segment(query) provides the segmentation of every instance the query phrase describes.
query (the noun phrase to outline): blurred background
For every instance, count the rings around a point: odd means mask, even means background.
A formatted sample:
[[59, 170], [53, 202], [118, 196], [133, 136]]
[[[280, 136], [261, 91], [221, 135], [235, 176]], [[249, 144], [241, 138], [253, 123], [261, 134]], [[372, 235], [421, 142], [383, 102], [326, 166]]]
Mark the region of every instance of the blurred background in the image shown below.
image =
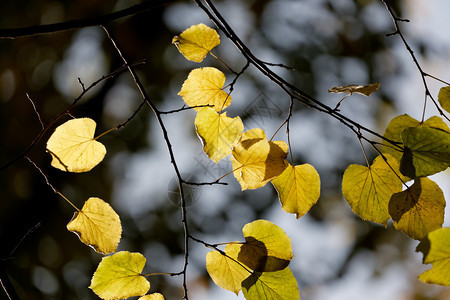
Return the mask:
[[[296, 164], [309, 163], [315, 166], [321, 176], [321, 198], [308, 214], [298, 220], [282, 210], [275, 191], [270, 184], [257, 190], [242, 192], [232, 174], [223, 180], [230, 185], [189, 188], [188, 213], [191, 235], [210, 243], [243, 240], [242, 226], [257, 219], [264, 218], [282, 227], [291, 238], [295, 256], [290, 266], [298, 282], [302, 300], [383, 300], [388, 299], [413, 300], [450, 299], [450, 289], [421, 283], [416, 277], [430, 266], [421, 265], [422, 254], [414, 252], [417, 242], [394, 230], [390, 222], [387, 228], [361, 220], [353, 214], [341, 193], [342, 173], [350, 163], [365, 164], [357, 138], [336, 120], [296, 104], [291, 126], [291, 144]], [[260, 59], [295, 67], [295, 71], [273, 67], [276, 72], [301, 89], [333, 107], [343, 96], [326, 93], [332, 86], [381, 82], [381, 89], [368, 98], [356, 95], [344, 100], [340, 108], [343, 114], [382, 134], [392, 117], [406, 113], [417, 119], [421, 118], [424, 94], [420, 75], [399, 38], [384, 36], [393, 31], [392, 21], [380, 0], [304, 0], [298, 1], [264, 0], [225, 0], [215, 2], [233, 29]], [[180, 272], [183, 264], [183, 235], [175, 177], [161, 132], [151, 111], [146, 106], [126, 127], [101, 138], [108, 151], [105, 161], [88, 173], [68, 174], [52, 168], [44, 146], [52, 129], [28, 155], [48, 176], [53, 185], [80, 208], [89, 197], [99, 197], [110, 203], [122, 219], [123, 235], [118, 249], [144, 253], [148, 261], [144, 272]], [[98, 299], [89, 288], [90, 279], [102, 256], [83, 244], [65, 227], [74, 213], [73, 208], [51, 190], [37, 170], [24, 158], [0, 173], [0, 266], [8, 275], [21, 299]], [[5, 164], [28, 147], [42, 128], [27, 94], [34, 102], [45, 124], [64, 109], [82, 92], [78, 77], [86, 86], [123, 64], [101, 28], [92, 27], [12, 40], [0, 39], [0, 165]], [[184, 102], [177, 94], [191, 69], [203, 66], [214, 66], [226, 72], [228, 84], [234, 77], [211, 56], [199, 64], [185, 60], [171, 43], [172, 37], [190, 26], [201, 22], [213, 26], [203, 12], [191, 1], [175, 1], [139, 15], [118, 20], [110, 24], [111, 30], [131, 62], [147, 61], [135, 68], [149, 95], [161, 111], [181, 108]], [[398, 16], [412, 20], [401, 27], [425, 71], [446, 81], [450, 80], [450, 38], [448, 34], [450, 4], [446, 1], [390, 1]], [[52, 0], [0, 1], [0, 29], [15, 28], [98, 16], [120, 10], [142, 2], [131, 0], [106, 1], [100, 0], [58, 1]], [[236, 83], [228, 116], [241, 115], [246, 130], [261, 126], [270, 138], [286, 117], [289, 101], [285, 94], [252, 67]], [[124, 73], [104, 81], [84, 96], [72, 112], [74, 116], [95, 118], [100, 133], [125, 121], [139, 105], [141, 98], [128, 73]], [[190, 110], [164, 116], [177, 162], [184, 176], [191, 181], [213, 181], [232, 170], [228, 157], [216, 165], [205, 156], [194, 128], [194, 112]], [[191, 242], [188, 282], [190, 299], [243, 299], [242, 292], [238, 297], [218, 287], [210, 280], [205, 267], [206, 248]], [[167, 299], [180, 299], [182, 292], [181, 277], [151, 276], [151, 290], [163, 293]], [[221, 33], [222, 43], [213, 52], [238, 72], [245, 64], [245, 59]], [[441, 186], [448, 199], [450, 193], [448, 171], [431, 177]], [[442, 84], [430, 80], [430, 89], [435, 98]], [[275, 140], [288, 140], [283, 128]], [[426, 115], [436, 115], [436, 110], [429, 104]], [[366, 145], [371, 160], [376, 154]], [[0, 290], [0, 300], [7, 296]], [[449, 226], [448, 212], [444, 225]]]

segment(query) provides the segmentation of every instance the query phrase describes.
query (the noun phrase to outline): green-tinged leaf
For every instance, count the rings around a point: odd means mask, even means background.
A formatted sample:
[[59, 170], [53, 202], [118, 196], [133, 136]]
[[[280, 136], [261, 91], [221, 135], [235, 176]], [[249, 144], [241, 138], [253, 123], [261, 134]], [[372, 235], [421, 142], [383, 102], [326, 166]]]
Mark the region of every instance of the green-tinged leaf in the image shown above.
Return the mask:
[[122, 229], [119, 217], [109, 204], [99, 198], [91, 197], [85, 203], [81, 211], [75, 213], [72, 219], [67, 226], [68, 230], [77, 234], [82, 242], [94, 248], [98, 252], [106, 254], [115, 252], [121, 237]]
[[145, 257], [139, 253], [131, 253], [127, 251], [122, 251], [103, 258], [93, 276], [91, 282], [90, 288], [102, 299], [120, 299], [135, 296], [141, 296], [147, 293], [150, 288], [150, 283], [141, 273], [145, 265], [146, 261]]
[[450, 133], [439, 129], [424, 127], [405, 128], [401, 135], [405, 149], [400, 164], [400, 171], [406, 176], [412, 178], [428, 176], [447, 169], [450, 164]]
[[441, 228], [444, 220], [445, 201], [443, 193], [439, 186], [431, 180], [427, 178], [416, 178], [414, 184], [404, 191], [394, 194], [389, 203], [389, 212], [394, 222], [395, 228], [402, 231], [412, 238], [420, 240], [426, 237], [429, 232]]
[[187, 59], [196, 62], [201, 62], [208, 53], [215, 47], [220, 44], [220, 37], [217, 32], [213, 29], [209, 27], [204, 24], [200, 23], [200, 24], [192, 26], [181, 33], [180, 36], [175, 36], [172, 41], [172, 42], [185, 57]]
[[370, 96], [370, 94], [379, 89], [380, 85], [379, 81], [378, 83], [374, 83], [366, 85], [349, 85], [332, 87], [332, 88], [327, 91], [330, 93], [350, 93], [348, 94], [358, 93], [366, 96]]
[[247, 300], [296, 300], [300, 299], [300, 296], [297, 282], [290, 269], [288, 267], [282, 270], [274, 272], [255, 272], [242, 282], [242, 290], [244, 295]]
[[278, 176], [284, 171], [288, 164], [285, 160], [288, 147], [286, 143], [282, 141], [269, 142], [266, 137], [265, 132], [261, 129], [257, 128], [248, 131], [243, 134], [239, 143], [233, 148], [232, 153], [231, 160], [233, 168], [233, 173], [235, 177], [241, 185], [242, 190], [249, 189], [255, 189], [263, 186], [269, 181]]
[[420, 280], [426, 283], [443, 285], [446, 286], [450, 286], [450, 228], [441, 228], [429, 233], [426, 239], [422, 241], [417, 248], [418, 251], [422, 251], [424, 255], [424, 264], [432, 264], [432, 269], [426, 271], [419, 276]]
[[438, 100], [443, 109], [447, 111], [448, 112], [450, 112], [450, 86], [446, 86], [446, 87], [441, 88], [438, 95]]
[[402, 191], [402, 182], [393, 170], [400, 170], [397, 161], [390, 155], [386, 154], [387, 163], [382, 156], [378, 156], [370, 167], [358, 165], [350, 165], [344, 173], [342, 185], [343, 194], [355, 214], [359, 215], [362, 219], [372, 221], [386, 226], [387, 222], [390, 218], [388, 206], [391, 196], [395, 193]]
[[271, 222], [264, 220], [259, 220], [246, 224], [243, 229], [243, 233], [246, 241], [241, 247], [238, 257], [238, 260], [246, 265], [253, 270], [263, 272], [269, 272], [281, 270], [287, 267], [293, 256], [292, 251], [291, 240], [281, 228]]
[[203, 68], [198, 68], [193, 70], [189, 73], [188, 77], [184, 82], [180, 91], [178, 94], [182, 97], [186, 104], [192, 107], [198, 111], [204, 107], [194, 107], [197, 106], [204, 106], [208, 105], [213, 106], [216, 111], [221, 111], [230, 105], [231, 101], [231, 96], [229, 95], [222, 89], [226, 80], [225, 75], [217, 69], [212, 67], [207, 67]]
[[159, 293], [151, 293], [153, 294], [146, 295], [139, 298], [138, 300], [163, 300], [165, 299], [163, 295]]
[[248, 277], [251, 271], [242, 264], [237, 262], [239, 252], [241, 248], [241, 244], [227, 244], [224, 251], [226, 255], [221, 254], [219, 251], [212, 251], [207, 254], [206, 259], [206, 264], [207, 270], [210, 276], [215, 283], [222, 288], [234, 292], [237, 296], [241, 288], [241, 284], [244, 279]]
[[226, 112], [219, 114], [212, 108], [207, 107], [200, 110], [197, 114], [195, 121], [197, 132], [202, 141], [204, 146], [203, 149], [210, 159], [217, 163], [222, 159], [231, 154], [232, 148], [239, 140], [243, 133], [244, 127], [240, 117], [231, 118], [226, 116]]
[[392, 119], [385, 131], [384, 137], [392, 141], [397, 143], [399, 147], [396, 147], [387, 141], [383, 140], [382, 152], [389, 154], [396, 158], [396, 160], [400, 163], [403, 152], [401, 150], [403, 147], [403, 143], [401, 134], [404, 129], [411, 127], [431, 127], [441, 129], [445, 131], [450, 132], [450, 130], [447, 125], [440, 117], [434, 116], [428, 119], [422, 123], [406, 114], [395, 117], [396, 118]]
[[87, 118], [80, 118], [70, 120], [59, 126], [56, 129], [47, 142], [47, 150], [52, 156], [52, 160], [51, 165], [63, 171], [74, 172], [85, 172], [89, 171], [102, 161], [106, 153], [106, 149], [104, 145], [94, 139], [96, 124], [94, 120]]
[[294, 166], [288, 165], [288, 166], [281, 175], [272, 180], [272, 183], [276, 189], [283, 209], [289, 213], [295, 213], [297, 218], [299, 218], [306, 214], [314, 204], [318, 201], [320, 194], [320, 179], [319, 175], [313, 166], [308, 164]]

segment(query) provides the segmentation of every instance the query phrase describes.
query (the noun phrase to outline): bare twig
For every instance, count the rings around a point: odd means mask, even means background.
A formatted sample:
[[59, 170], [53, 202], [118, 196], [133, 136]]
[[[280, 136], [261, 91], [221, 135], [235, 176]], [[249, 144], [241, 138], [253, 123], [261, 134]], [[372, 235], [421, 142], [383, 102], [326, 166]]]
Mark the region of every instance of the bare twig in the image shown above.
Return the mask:
[[[300, 102], [309, 107], [333, 117], [356, 133], [360, 131], [363, 131], [388, 142], [400, 150], [403, 150], [397, 143], [384, 137], [380, 134], [362, 125], [347, 117], [318, 100], [299, 89], [282, 78], [267, 67], [266, 63], [257, 58], [247, 46], [242, 41], [236, 34], [210, 0], [194, 0], [197, 4], [208, 16], [211, 20], [227, 37], [236, 47], [246, 59], [260, 71], [264, 75], [277, 85], [290, 97]], [[361, 137], [373, 144], [374, 142], [365, 137]]]
[[381, 0], [385, 6], [387, 10], [390, 15], [394, 25], [394, 32], [386, 35], [391, 36], [398, 35], [402, 41], [405, 47], [409, 53], [421, 76], [425, 91], [425, 95], [424, 106], [422, 116], [422, 122], [424, 121], [426, 106], [427, 99], [430, 98], [440, 115], [444, 117], [446, 120], [450, 121], [450, 118], [446, 116], [441, 108], [432, 95], [428, 87], [426, 80], [427, 76], [439, 81], [446, 83], [446, 82], [435, 77], [425, 72], [424, 72], [415, 55], [414, 52], [407, 41], [399, 27], [399, 22], [409, 22], [409, 20], [400, 18], [396, 16], [391, 7], [386, 0]]
[[151, 0], [113, 13], [86, 19], [74, 20], [59, 23], [44, 25], [40, 25], [22, 28], [0, 29], [0, 39], [11, 39], [46, 34], [51, 34], [56, 32], [65, 31], [82, 28], [103, 25], [122, 18], [143, 13], [160, 6], [174, 2], [176, 0]]
[[42, 131], [45, 127], [45, 126], [42, 120], [39, 112], [38, 111], [36, 106], [34, 102], [31, 98], [27, 92], [26, 95], [28, 99], [31, 103], [33, 107], [35, 114], [36, 114], [41, 126]]
[[150, 99], [132, 65], [130, 65], [121, 48], [106, 26], [102, 26], [103, 29], [120, 57], [128, 69], [141, 95], [143, 100], [152, 110], [156, 118], [162, 132], [169, 154], [171, 163], [175, 171], [178, 183], [178, 187], [180, 192], [181, 216], [181, 222], [183, 226], [185, 238], [184, 243], [185, 252], [183, 270], [178, 274], [182, 274], [183, 280], [184, 299], [188, 300], [187, 279], [187, 272], [189, 253], [189, 232], [187, 220], [187, 214], [185, 194], [182, 177], [178, 167], [166, 127], [162, 119], [161, 113]]
[[87, 92], [96, 86], [101, 82], [107, 79], [114, 77], [121, 72], [126, 69], [126, 66], [122, 66], [111, 73], [103, 76], [99, 79], [83, 90], [77, 98], [73, 100], [73, 102], [63, 111], [57, 115], [44, 126], [39, 133], [34, 139], [30, 145], [22, 152], [18, 155], [12, 159], [0, 166], [0, 171], [1, 171], [9, 167], [18, 161], [26, 156], [36, 145], [43, 137], [50, 128], [60, 119], [65, 115], [69, 115], [73, 117], [70, 113], [70, 111], [83, 97]]

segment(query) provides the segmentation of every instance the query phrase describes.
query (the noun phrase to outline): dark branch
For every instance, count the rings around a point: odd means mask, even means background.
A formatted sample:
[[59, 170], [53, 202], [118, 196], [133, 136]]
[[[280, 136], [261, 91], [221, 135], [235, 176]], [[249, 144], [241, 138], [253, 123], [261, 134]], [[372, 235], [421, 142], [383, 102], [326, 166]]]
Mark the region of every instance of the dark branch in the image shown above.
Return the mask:
[[60, 119], [66, 114], [70, 115], [70, 111], [82, 98], [86, 93], [97, 85], [104, 80], [111, 78], [115, 76], [127, 68], [123, 66], [118, 69], [107, 75], [102, 76], [101, 78], [94, 82], [89, 86], [87, 88], [83, 88], [83, 90], [77, 98], [62, 112], [57, 115], [47, 124], [45, 126], [39, 133], [28, 147], [21, 153], [9, 161], [0, 166], [0, 171], [1, 171], [9, 167], [15, 163], [19, 160], [25, 157], [35, 146], [43, 137], [50, 128]]
[[[238, 49], [246, 59], [260, 71], [264, 75], [281, 88], [287, 95], [309, 107], [321, 112], [325, 113], [333, 117], [352, 130], [361, 130], [390, 143], [395, 147], [398, 147], [398, 143], [385, 138], [380, 134], [360, 124], [345, 116], [306, 93], [291, 84], [267, 67], [267, 64], [256, 57], [252, 52], [242, 41], [236, 34], [210, 0], [194, 0], [197, 4], [208, 16], [211, 20], [227, 37]], [[204, 1], [208, 7], [203, 4]]]
[[155, 105], [150, 99], [139, 77], [135, 71], [132, 65], [130, 65], [122, 49], [106, 26], [102, 26], [107, 36], [122, 60], [127, 67], [129, 72], [133, 79], [135, 84], [141, 95], [143, 100], [152, 110], [156, 118], [162, 132], [170, 158], [170, 161], [174, 169], [177, 178], [179, 191], [180, 191], [181, 215], [181, 222], [183, 226], [185, 239], [184, 240], [184, 245], [185, 249], [183, 270], [179, 273], [183, 275], [183, 285], [184, 295], [183, 299], [188, 300], [187, 279], [187, 271], [189, 252], [189, 232], [187, 220], [187, 213], [185, 195], [183, 184], [183, 180], [177, 164], [173, 150], [166, 127], [162, 119], [162, 115]]
[[405, 47], [409, 53], [421, 76], [425, 91], [425, 99], [423, 112], [422, 119], [422, 123], [424, 120], [427, 98], [429, 97], [435, 106], [441, 116], [450, 121], [450, 119], [444, 113], [432, 95], [428, 87], [426, 80], [427, 76], [439, 81], [445, 82], [441, 80], [424, 72], [415, 55], [412, 49], [401, 31], [399, 27], [399, 22], [409, 22], [409, 20], [400, 18], [396, 16], [390, 5], [388, 4], [386, 0], [381, 0], [385, 6], [387, 10], [390, 15], [393, 22], [395, 31], [393, 33], [386, 35], [389, 36], [398, 35], [401, 39]]
[[49, 34], [57, 32], [95, 26], [105, 25], [115, 20], [129, 16], [135, 15], [146, 12], [157, 7], [176, 1], [174, 0], [151, 0], [113, 13], [91, 18], [82, 19], [78, 20], [74, 20], [58, 23], [20, 28], [4, 29], [0, 29], [0, 39], [13, 39], [23, 37], [45, 34]]

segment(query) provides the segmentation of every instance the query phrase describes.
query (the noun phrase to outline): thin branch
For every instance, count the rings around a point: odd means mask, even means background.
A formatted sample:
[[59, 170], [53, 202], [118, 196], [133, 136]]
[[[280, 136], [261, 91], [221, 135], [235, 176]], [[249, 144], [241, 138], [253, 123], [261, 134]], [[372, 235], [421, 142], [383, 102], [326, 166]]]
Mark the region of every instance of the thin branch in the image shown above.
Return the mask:
[[20, 28], [0, 29], [0, 39], [12, 39], [37, 35], [48, 34], [82, 28], [103, 25], [122, 18], [143, 13], [155, 8], [174, 2], [176, 0], [151, 0], [116, 12], [96, 17], [69, 21], [58, 23]]
[[[395, 146], [400, 148], [397, 143], [384, 137], [380, 134], [360, 124], [345, 116], [318, 100], [299, 89], [285, 80], [268, 68], [264, 62], [258, 59], [236, 34], [222, 16], [210, 0], [194, 0], [197, 4], [208, 16], [211, 20], [227, 37], [238, 49], [244, 57], [264, 75], [277, 85], [292, 98], [315, 110], [328, 114], [346, 126], [354, 131], [355, 129], [364, 131], [372, 135], [388, 142]], [[203, 4], [204, 1], [208, 7]]]
[[428, 73], [424, 72], [415, 55], [414, 52], [407, 41], [399, 27], [399, 22], [409, 22], [409, 20], [400, 18], [396, 16], [391, 7], [386, 0], [380, 0], [382, 1], [391, 17], [392, 21], [394, 25], [394, 32], [386, 36], [398, 35], [402, 41], [405, 47], [409, 53], [421, 76], [423, 84], [425, 91], [425, 100], [423, 112], [422, 123], [424, 120], [426, 106], [426, 102], [429, 97], [435, 106], [440, 115], [444, 117], [448, 121], [450, 121], [450, 118], [446, 116], [441, 108], [432, 95], [427, 84], [426, 79], [427, 76], [445, 83], [445, 82], [435, 77], [428, 74]]
[[106, 26], [101, 26], [120, 57], [126, 66], [136, 85], [143, 99], [152, 110], [162, 131], [164, 140], [170, 157], [170, 161], [173, 167], [177, 177], [180, 194], [181, 214], [181, 222], [183, 226], [185, 238], [184, 243], [185, 252], [183, 270], [179, 273], [183, 275], [183, 285], [184, 295], [183, 299], [188, 300], [187, 279], [187, 272], [189, 252], [189, 232], [187, 220], [187, 213], [185, 195], [181, 173], [176, 162], [171, 142], [170, 141], [166, 127], [162, 119], [161, 113], [150, 99], [132, 65], [130, 65], [121, 48]]
[[228, 183], [224, 182], [220, 182], [219, 179], [213, 182], [193, 182], [185, 181], [183, 180], [182, 182], [187, 185], [199, 186], [212, 185], [228, 185]]
[[26, 95], [26, 96], [31, 103], [33, 107], [35, 114], [36, 114], [41, 126], [42, 131], [45, 127], [45, 126], [42, 120], [39, 112], [38, 111], [36, 106], [34, 102], [31, 98], [27, 92]]
[[177, 113], [182, 111], [189, 110], [197, 108], [210, 107], [214, 107], [214, 105], [208, 104], [204, 105], [189, 106], [183, 105], [181, 108], [168, 111], [159, 111], [160, 114], [168, 114]]
[[30, 228], [27, 232], [20, 240], [11, 251], [9, 255], [11, 257], [23, 241], [31, 234], [35, 231], [41, 226], [41, 222], [37, 222], [31, 229]]
[[9, 300], [19, 300], [19, 298], [16, 291], [14, 287], [10, 281], [8, 276], [1, 263], [0, 265], [0, 283], [6, 295]]
[[101, 82], [107, 79], [114, 77], [121, 72], [126, 69], [126, 66], [122, 66], [111, 73], [103, 76], [99, 79], [83, 90], [77, 98], [73, 100], [73, 102], [63, 111], [57, 115], [51, 120], [45, 126], [34, 139], [30, 145], [22, 152], [18, 155], [12, 159], [0, 166], [0, 171], [2, 171], [9, 167], [18, 161], [26, 156], [36, 145], [43, 137], [50, 128], [60, 119], [67, 114], [71, 116], [70, 111], [83, 97], [87, 92], [96, 86]]
[[78, 208], [66, 197], [58, 190], [51, 184], [48, 177], [39, 166], [28, 157], [25, 158], [40, 172], [40, 173], [44, 178], [46, 182], [47, 185], [52, 189], [54, 193], [58, 194], [60, 196], [74, 208], [75, 208], [75, 210], [79, 212], [81, 210]]

